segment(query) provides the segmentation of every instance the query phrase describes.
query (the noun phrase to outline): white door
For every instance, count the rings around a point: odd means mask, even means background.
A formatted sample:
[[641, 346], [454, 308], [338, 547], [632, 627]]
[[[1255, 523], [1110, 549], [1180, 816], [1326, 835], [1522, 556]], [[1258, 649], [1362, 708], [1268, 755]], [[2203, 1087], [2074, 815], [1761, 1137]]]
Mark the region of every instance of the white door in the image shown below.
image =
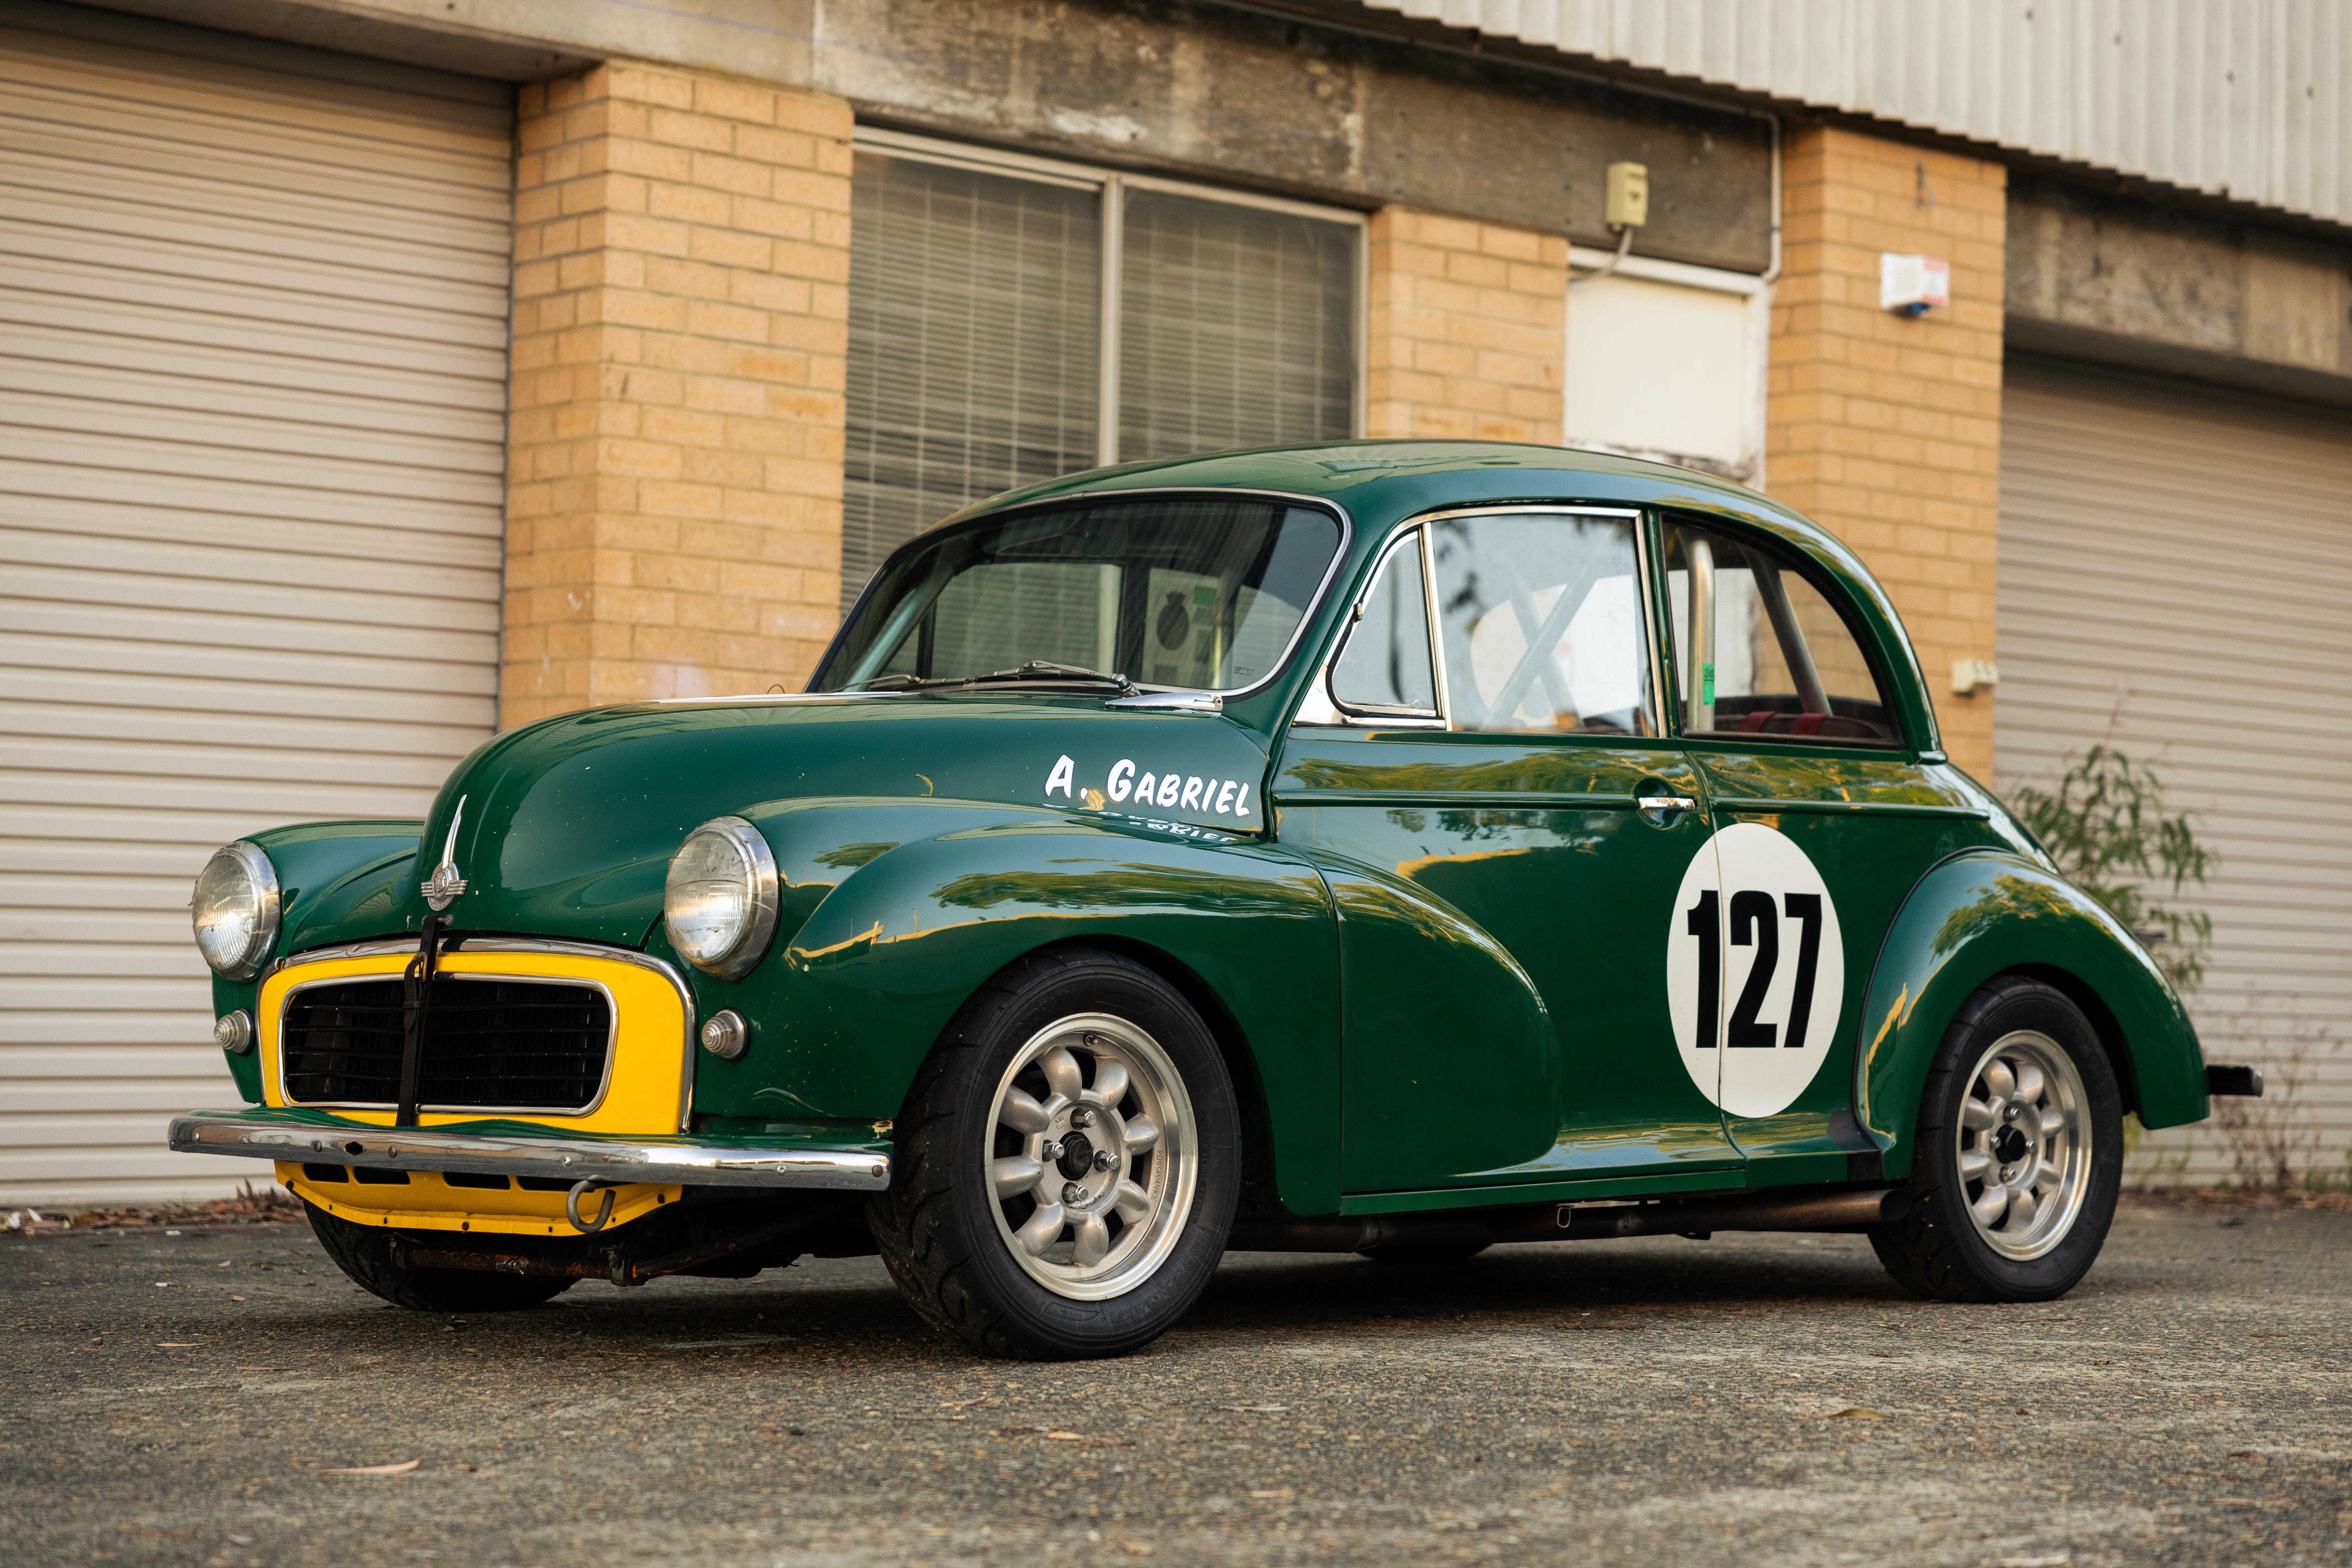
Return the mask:
[[184, 913], [192, 878], [217, 844], [280, 821], [421, 815], [448, 765], [495, 727], [510, 253], [511, 100], [505, 86], [210, 35], [180, 55], [0, 27], [0, 1203], [214, 1196], [268, 1173], [162, 1149], [170, 1110], [236, 1101], [210, 1032], [211, 996]]
[[[1995, 763], [2001, 785], [2052, 780], [2067, 755], [2102, 739], [2158, 771], [2173, 803], [2198, 812], [2197, 831], [2222, 858], [2200, 898], [2215, 926], [2208, 980], [2191, 1002], [2210, 1059], [2264, 1063], [2273, 1092], [2253, 1112], [2340, 1177], [2352, 1135], [2352, 835], [2344, 830], [2343, 800], [2352, 783], [2352, 728], [2345, 695], [2352, 660], [2352, 417], [2165, 383], [2163, 379], [2011, 366], [2004, 397]], [[2235, 1145], [2210, 1123], [2156, 1137], [2137, 1164], [2201, 1180], [2231, 1173]]]

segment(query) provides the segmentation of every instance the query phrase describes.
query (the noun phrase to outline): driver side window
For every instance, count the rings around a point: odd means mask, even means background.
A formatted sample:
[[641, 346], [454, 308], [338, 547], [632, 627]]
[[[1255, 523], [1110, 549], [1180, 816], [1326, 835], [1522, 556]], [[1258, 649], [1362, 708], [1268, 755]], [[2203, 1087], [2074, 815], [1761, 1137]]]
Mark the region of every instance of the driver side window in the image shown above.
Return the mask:
[[1427, 525], [1449, 716], [1456, 731], [1656, 736], [1660, 731], [1654, 705], [1634, 519], [1622, 515], [1534, 511], [1436, 518]]

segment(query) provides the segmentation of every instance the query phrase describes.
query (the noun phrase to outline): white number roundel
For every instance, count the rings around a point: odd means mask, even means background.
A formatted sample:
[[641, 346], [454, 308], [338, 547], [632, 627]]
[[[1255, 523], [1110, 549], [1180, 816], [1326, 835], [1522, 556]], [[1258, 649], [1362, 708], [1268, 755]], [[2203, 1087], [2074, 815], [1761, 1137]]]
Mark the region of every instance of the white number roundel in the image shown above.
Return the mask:
[[1685, 872], [1667, 932], [1669, 1006], [1678, 1051], [1694, 1081], [1709, 1100], [1735, 1117], [1768, 1116], [1787, 1109], [1811, 1081], [1838, 1036], [1843, 996], [1843, 947], [1835, 906], [1816, 868], [1792, 839], [1759, 823], [1738, 823], [1718, 832], [1696, 853]]

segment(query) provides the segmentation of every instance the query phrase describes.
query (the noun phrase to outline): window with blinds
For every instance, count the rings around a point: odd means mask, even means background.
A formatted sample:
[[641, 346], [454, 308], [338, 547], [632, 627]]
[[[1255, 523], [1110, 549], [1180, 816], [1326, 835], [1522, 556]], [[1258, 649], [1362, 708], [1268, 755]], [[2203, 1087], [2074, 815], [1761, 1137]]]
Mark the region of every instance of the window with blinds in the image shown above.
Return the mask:
[[1097, 448], [1101, 229], [1097, 192], [860, 152], [854, 173], [843, 575], [845, 609], [892, 547], [970, 500], [1093, 465]]
[[891, 548], [968, 502], [1022, 485], [1107, 463], [1248, 445], [1346, 438], [1357, 433], [1361, 222], [1351, 215], [1007, 156], [863, 132], [854, 173], [842, 599], [845, 612]]
[[1203, 450], [1347, 437], [1354, 433], [1356, 226], [1155, 190], [1133, 190], [1125, 195], [1121, 269], [1118, 461]]

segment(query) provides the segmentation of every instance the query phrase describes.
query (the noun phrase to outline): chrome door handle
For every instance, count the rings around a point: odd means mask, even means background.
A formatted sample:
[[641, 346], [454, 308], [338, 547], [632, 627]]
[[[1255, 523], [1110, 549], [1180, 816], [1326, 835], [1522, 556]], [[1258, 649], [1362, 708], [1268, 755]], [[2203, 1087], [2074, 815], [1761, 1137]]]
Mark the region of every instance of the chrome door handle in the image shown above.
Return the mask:
[[1692, 797], [1673, 795], [1655, 795], [1636, 798], [1637, 809], [1645, 812], [1692, 811], [1696, 809], [1698, 803]]

